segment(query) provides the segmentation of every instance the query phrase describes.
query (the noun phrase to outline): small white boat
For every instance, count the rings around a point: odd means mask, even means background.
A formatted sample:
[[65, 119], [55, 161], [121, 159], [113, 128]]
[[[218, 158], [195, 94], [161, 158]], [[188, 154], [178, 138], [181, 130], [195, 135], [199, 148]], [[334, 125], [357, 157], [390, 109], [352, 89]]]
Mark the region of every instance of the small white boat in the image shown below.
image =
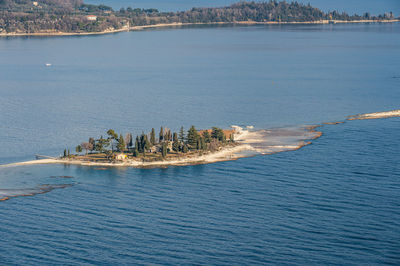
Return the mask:
[[48, 67], [52, 66], [52, 64], [50, 63], [46, 63], [45, 66]]

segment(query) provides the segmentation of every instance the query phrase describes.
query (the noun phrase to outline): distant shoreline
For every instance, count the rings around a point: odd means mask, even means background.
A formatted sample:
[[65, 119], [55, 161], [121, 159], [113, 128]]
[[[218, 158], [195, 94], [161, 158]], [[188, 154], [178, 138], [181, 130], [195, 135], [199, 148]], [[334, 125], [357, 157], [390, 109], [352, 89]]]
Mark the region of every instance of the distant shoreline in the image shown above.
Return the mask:
[[0, 33], [0, 37], [12, 37], [35, 36], [77, 36], [100, 35], [109, 34], [121, 32], [136, 31], [147, 29], [155, 28], [176, 27], [186, 26], [207, 25], [297, 25], [306, 24], [310, 25], [333, 24], [349, 24], [372, 23], [393, 23], [400, 22], [400, 19], [395, 19], [391, 20], [361, 20], [349, 21], [335, 20], [331, 21], [327, 20], [315, 21], [293, 22], [280, 22], [270, 21], [264, 22], [248, 21], [226, 22], [219, 22], [197, 23], [165, 23], [159, 24], [138, 26], [126, 27], [119, 29], [109, 30], [98, 32], [47, 32], [25, 33], [20, 33], [16, 32], [12, 33]]

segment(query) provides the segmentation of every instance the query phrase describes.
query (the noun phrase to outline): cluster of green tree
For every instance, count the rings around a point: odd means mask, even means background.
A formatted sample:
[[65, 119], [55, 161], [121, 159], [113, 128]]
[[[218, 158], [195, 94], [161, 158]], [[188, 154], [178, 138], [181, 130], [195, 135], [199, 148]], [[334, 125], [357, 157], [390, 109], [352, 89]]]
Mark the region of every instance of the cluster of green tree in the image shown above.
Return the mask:
[[240, 2], [227, 7], [217, 8], [192, 8], [191, 10], [179, 12], [162, 12], [164, 13], [154, 12], [151, 13], [130, 8], [119, 12], [119, 16], [124, 16], [129, 18], [132, 25], [141, 25], [178, 22], [183, 23], [201, 23], [224, 22], [237, 22], [244, 21], [265, 22], [269, 21], [274, 22], [299, 22], [329, 20], [343, 20], [348, 21], [366, 19], [378, 20], [385, 19], [393, 19], [394, 16], [392, 12], [377, 16], [372, 16], [366, 12], [363, 16], [357, 15], [350, 15], [344, 12], [340, 13], [336, 11], [326, 13], [317, 8], [312, 7], [310, 4], [306, 5], [295, 2], [288, 3], [284, 1], [282, 3], [272, 0], [268, 2]]
[[71, 12], [83, 5], [83, 0], [34, 0], [36, 1], [28, 0], [0, 0], [0, 9], [16, 12], [36, 11], [55, 12]]
[[[126, 134], [126, 136], [118, 135], [115, 131], [111, 129], [107, 131], [107, 138], [101, 137], [97, 139], [90, 138], [88, 142], [83, 142], [75, 148], [76, 152], [80, 153], [84, 150], [85, 154], [92, 153], [105, 153], [109, 159], [116, 152], [123, 152], [131, 154], [135, 157], [142, 156], [146, 157], [146, 153], [159, 153], [165, 158], [169, 152], [180, 153], [186, 153], [190, 151], [214, 151], [227, 143], [225, 134], [222, 129], [215, 127], [212, 128], [211, 133], [207, 130], [200, 132], [196, 130], [193, 125], [186, 133], [182, 126], [178, 132], [172, 132], [167, 128], [161, 127], [157, 139], [154, 127], [149, 134], [142, 133], [133, 138], [131, 133]], [[69, 157], [69, 149], [67, 154], [65, 149], [63, 157]], [[234, 143], [233, 136], [231, 135], [229, 142]]]
[[[43, 31], [80, 32], [99, 32], [108, 29], [120, 29], [127, 25], [134, 26], [152, 25], [163, 23], [210, 23], [221, 22], [230, 23], [247, 21], [262, 22], [299, 22], [329, 20], [341, 20], [350, 21], [366, 19], [371, 20], [394, 19], [392, 12], [376, 16], [366, 13], [362, 15], [350, 15], [346, 13], [335, 11], [326, 13], [314, 7], [296, 2], [289, 3], [284, 1], [280, 2], [273, 0], [266, 2], [240, 2], [227, 7], [215, 8], [193, 8], [187, 11], [171, 12], [160, 12], [156, 9], [125, 8], [115, 11], [110, 7], [103, 5], [95, 5], [85, 4], [80, 0], [38, 0], [38, 6], [32, 6], [31, 0], [0, 0], [0, 23], [0, 32], [20, 32], [31, 33]], [[89, 13], [97, 16], [97, 21], [88, 21], [86, 17]]]
[[13, 33], [26, 33], [49, 32], [101, 32], [110, 29], [119, 29], [123, 27], [126, 22], [114, 16], [106, 16], [98, 18], [97, 21], [89, 21], [85, 16], [71, 15], [56, 15], [43, 12], [33, 13], [16, 13], [0, 11], [0, 32]]

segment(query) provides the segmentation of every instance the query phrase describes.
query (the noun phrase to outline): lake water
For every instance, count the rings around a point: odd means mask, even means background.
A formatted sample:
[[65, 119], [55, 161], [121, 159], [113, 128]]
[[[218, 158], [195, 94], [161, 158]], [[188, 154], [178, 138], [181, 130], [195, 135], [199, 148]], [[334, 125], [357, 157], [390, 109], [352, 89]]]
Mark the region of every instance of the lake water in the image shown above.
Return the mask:
[[[0, 168], [0, 195], [38, 194], [34, 196], [16, 197], [0, 203], [0, 263], [5, 264], [240, 264], [286, 263], [301, 264], [398, 264], [400, 260], [400, 212], [399, 117], [382, 120], [354, 121], [322, 128], [323, 136], [301, 150], [207, 165], [158, 169], [94, 168], [58, 165]], [[110, 128], [122, 133], [130, 132], [137, 134], [163, 124], [176, 131], [182, 124], [186, 128], [193, 124], [200, 128], [215, 126], [250, 125], [261, 129], [316, 124], [341, 120], [353, 114], [399, 109], [400, 95], [400, 24], [188, 27], [140, 31], [100, 36], [39, 38], [0, 38], [0, 164], [33, 159], [34, 154], [59, 155], [65, 147], [73, 150], [76, 144], [101, 134]]]

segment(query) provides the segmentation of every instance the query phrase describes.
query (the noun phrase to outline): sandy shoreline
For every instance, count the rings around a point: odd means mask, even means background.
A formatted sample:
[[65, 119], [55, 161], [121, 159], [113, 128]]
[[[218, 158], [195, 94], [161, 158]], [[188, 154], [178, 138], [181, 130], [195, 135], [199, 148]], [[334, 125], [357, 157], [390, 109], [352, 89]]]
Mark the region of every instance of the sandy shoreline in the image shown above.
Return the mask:
[[[131, 31], [135, 31], [154, 28], [171, 27], [187, 26], [204, 25], [282, 25], [319, 24], [329, 24], [331, 21], [325, 20], [319, 21], [292, 22], [275, 22], [271, 21], [265, 22], [245, 21], [229, 22], [220, 22], [198, 23], [167, 23], [150, 25], [126, 27], [120, 29], [101, 31], [103, 32], [48, 32], [26, 33], [0, 33], [0, 37], [35, 36], [76, 36], [97, 35], [101, 35], [122, 32]], [[399, 18], [392, 20], [368, 20], [346, 21], [336, 20], [332, 22], [336, 24], [373, 23], [391, 23], [400, 22]]]
[[50, 159], [43, 159], [20, 162], [1, 165], [0, 164], [0, 168], [5, 167], [10, 167], [31, 165], [50, 164], [64, 164], [75, 165], [90, 166], [123, 167], [146, 168], [150, 168], [172, 166], [182, 166], [189, 165], [206, 164], [234, 160], [244, 157], [238, 154], [242, 151], [248, 150], [252, 150], [251, 146], [245, 144], [241, 144], [236, 146], [232, 147], [225, 148], [219, 151], [199, 156], [185, 158], [177, 160], [169, 160], [149, 162], [145, 162], [131, 159], [123, 162], [94, 162], [79, 160], [58, 158]]
[[369, 113], [356, 115], [350, 116], [346, 119], [349, 120], [358, 120], [377, 119], [387, 118], [396, 117], [400, 117], [400, 109], [398, 110], [387, 111], [381, 112]]

